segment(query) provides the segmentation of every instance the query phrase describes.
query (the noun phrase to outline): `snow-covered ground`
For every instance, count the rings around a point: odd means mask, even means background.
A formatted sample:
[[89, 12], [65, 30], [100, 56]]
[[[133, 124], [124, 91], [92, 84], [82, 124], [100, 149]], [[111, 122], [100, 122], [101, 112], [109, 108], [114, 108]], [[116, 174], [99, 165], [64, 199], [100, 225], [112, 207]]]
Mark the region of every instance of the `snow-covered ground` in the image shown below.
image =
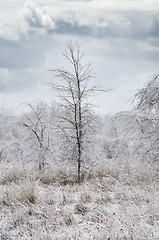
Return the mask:
[[92, 240], [90, 239], [105, 240], [133, 239], [136, 240], [155, 240], [159, 239], [159, 177], [158, 179], [159, 166], [151, 165], [144, 163], [134, 163], [121, 159], [101, 161], [90, 173], [85, 174], [83, 182], [79, 185], [76, 181], [76, 174], [75, 169], [68, 164], [47, 166], [40, 172], [37, 166], [32, 163], [23, 165], [19, 163], [10, 163], [0, 162], [0, 240], [54, 240], [65, 240]]

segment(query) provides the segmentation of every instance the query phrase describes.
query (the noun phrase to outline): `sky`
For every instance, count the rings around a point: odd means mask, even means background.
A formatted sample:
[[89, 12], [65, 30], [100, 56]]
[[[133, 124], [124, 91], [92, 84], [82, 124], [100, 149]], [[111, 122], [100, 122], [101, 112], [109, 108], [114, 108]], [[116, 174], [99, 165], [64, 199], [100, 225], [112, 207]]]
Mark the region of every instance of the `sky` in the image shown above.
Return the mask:
[[37, 99], [41, 99], [49, 103], [56, 100], [50, 86], [57, 81], [54, 75], [47, 70], [68, 65], [64, 60], [62, 54], [66, 49], [66, 43], [68, 39], [79, 44], [81, 49], [84, 53], [85, 61], [91, 63], [95, 78], [93, 78], [91, 84], [107, 89], [112, 89], [110, 92], [94, 97], [93, 103], [97, 106], [95, 109], [98, 113], [107, 114], [113, 114], [117, 112], [131, 109], [131, 105], [128, 101], [147, 81], [151, 80], [154, 75], [159, 73], [159, 0], [51, 0], [0, 0], [0, 108], [12, 109], [17, 114], [23, 111], [23, 103], [29, 103]]

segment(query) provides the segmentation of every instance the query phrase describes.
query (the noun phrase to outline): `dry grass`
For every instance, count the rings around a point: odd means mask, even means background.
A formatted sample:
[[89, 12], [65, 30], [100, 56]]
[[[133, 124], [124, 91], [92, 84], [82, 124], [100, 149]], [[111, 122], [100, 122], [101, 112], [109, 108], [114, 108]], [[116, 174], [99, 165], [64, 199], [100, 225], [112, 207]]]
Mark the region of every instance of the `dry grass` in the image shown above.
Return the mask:
[[68, 164], [48, 166], [40, 172], [36, 165], [30, 164], [13, 166], [2, 163], [0, 165], [0, 239], [5, 240], [55, 240], [74, 240], [78, 239], [83, 240], [89, 240], [93, 239], [102, 240], [126, 240], [155, 240], [159, 239], [159, 207], [158, 203], [159, 195], [159, 184], [158, 173], [159, 167], [154, 165], [153, 166], [145, 163], [134, 163], [119, 159], [115, 160], [106, 160], [98, 164], [89, 174], [84, 174], [85, 178], [81, 184], [76, 184], [76, 169]]

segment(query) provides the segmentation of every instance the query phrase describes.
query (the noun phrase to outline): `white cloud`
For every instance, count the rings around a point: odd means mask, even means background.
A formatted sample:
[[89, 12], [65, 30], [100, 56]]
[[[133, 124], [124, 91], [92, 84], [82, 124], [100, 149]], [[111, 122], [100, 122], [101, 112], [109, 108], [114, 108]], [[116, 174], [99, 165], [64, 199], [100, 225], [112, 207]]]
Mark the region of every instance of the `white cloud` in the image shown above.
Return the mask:
[[0, 38], [1, 38], [13, 41], [17, 41], [21, 39], [22, 38], [27, 38], [30, 31], [34, 31], [35, 35], [38, 34], [44, 34], [46, 30], [55, 28], [55, 25], [48, 13], [43, 8], [41, 9], [37, 7], [36, 6], [36, 5], [29, 1], [27, 1], [22, 8], [18, 11], [18, 9], [14, 9], [15, 13], [13, 16], [12, 14], [5, 11], [1, 14], [1, 9], [0, 12]]
[[50, 29], [48, 28], [54, 29], [55, 27], [55, 23], [54, 25], [53, 21], [46, 11], [37, 7], [36, 6], [36, 5], [29, 1], [24, 5], [24, 8], [22, 12], [23, 14], [24, 19], [28, 22], [31, 26], [39, 28], [43, 28]]

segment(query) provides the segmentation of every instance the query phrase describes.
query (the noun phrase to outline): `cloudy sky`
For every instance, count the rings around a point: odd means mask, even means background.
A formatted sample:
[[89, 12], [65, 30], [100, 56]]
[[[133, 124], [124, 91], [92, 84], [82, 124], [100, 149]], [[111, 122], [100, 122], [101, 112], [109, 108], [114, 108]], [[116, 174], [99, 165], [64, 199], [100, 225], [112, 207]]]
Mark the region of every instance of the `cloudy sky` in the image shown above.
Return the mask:
[[101, 107], [97, 110], [103, 113], [110, 114], [128, 109], [130, 105], [124, 103], [154, 75], [159, 73], [159, 0], [50, 0], [34, 0], [30, 1], [20, 0], [0, 0], [0, 108], [4, 107], [11, 109], [18, 113], [21, 109], [23, 103], [29, 102], [37, 98], [43, 99], [48, 102], [55, 99], [53, 94], [50, 90], [50, 84], [57, 80], [47, 69], [64, 66], [65, 64], [62, 54], [66, 47], [66, 40], [78, 41], [85, 56], [85, 61], [91, 62], [96, 78], [92, 80], [92, 85], [97, 85], [106, 88], [112, 88], [112, 91], [106, 94], [95, 97], [94, 102]]

